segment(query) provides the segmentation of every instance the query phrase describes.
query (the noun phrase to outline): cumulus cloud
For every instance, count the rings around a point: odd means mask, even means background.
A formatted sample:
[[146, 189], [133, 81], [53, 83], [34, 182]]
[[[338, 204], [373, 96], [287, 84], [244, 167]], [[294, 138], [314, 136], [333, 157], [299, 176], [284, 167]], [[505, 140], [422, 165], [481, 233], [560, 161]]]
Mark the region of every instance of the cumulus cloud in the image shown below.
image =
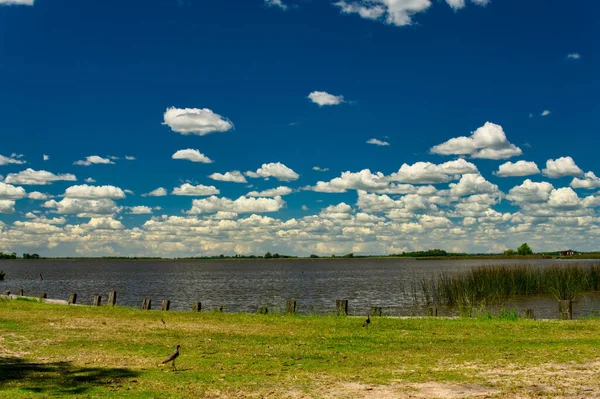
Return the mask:
[[18, 187], [8, 184], [0, 182], [0, 199], [9, 200], [15, 200], [23, 198], [27, 196], [26, 191], [22, 187]]
[[437, 165], [429, 162], [417, 162], [413, 165], [403, 164], [398, 172], [394, 173], [389, 176], [390, 181], [418, 184], [435, 184], [447, 182], [453, 180], [459, 179], [460, 175], [478, 173], [477, 167], [473, 164], [463, 159], [462, 158]]
[[136, 157], [127, 155], [125, 157], [126, 160], [131, 161], [136, 160]]
[[501, 126], [487, 121], [483, 126], [479, 128], [469, 137], [464, 136], [453, 138], [441, 144], [435, 146], [429, 151], [434, 154], [449, 155], [468, 155], [473, 158], [492, 159], [497, 160], [510, 158], [514, 156], [518, 156], [522, 154], [522, 150], [507, 140], [506, 135]]
[[129, 213], [132, 214], [152, 214], [153, 211], [152, 208], [151, 208], [147, 206], [134, 206], [129, 208]]
[[87, 166], [98, 164], [114, 164], [110, 158], [111, 157], [103, 158], [102, 157], [95, 155], [91, 155], [93, 156], [88, 156], [84, 159], [86, 160], [81, 160], [74, 162], [74, 165]]
[[371, 144], [379, 146], [389, 146], [390, 144], [388, 142], [379, 140], [375, 138], [372, 138], [367, 141], [368, 144]]
[[250, 197], [272, 197], [283, 196], [291, 194], [293, 191], [291, 188], [283, 186], [279, 186], [279, 187], [262, 191], [261, 192], [255, 191], [250, 192], [245, 196]]
[[313, 91], [307, 96], [312, 102], [317, 104], [320, 106], [326, 106], [337, 105], [345, 102], [343, 95], [333, 95], [326, 92], [320, 91]]
[[214, 162], [209, 158], [195, 149], [183, 149], [178, 151], [172, 155], [172, 159], [177, 159], [188, 160], [193, 162], [208, 163]]
[[574, 209], [580, 207], [581, 200], [578, 196], [576, 192], [569, 187], [564, 187], [551, 191], [548, 201], [548, 205], [553, 208], [568, 209]]
[[80, 185], [72, 186], [66, 189], [65, 194], [65, 198], [92, 199], [121, 199], [125, 198], [125, 194], [122, 189], [114, 186], [109, 185], [99, 186], [92, 186], [86, 184]]
[[0, 156], [0, 166], [6, 165], [9, 164], [25, 164], [26, 162], [22, 160], [21, 160], [14, 156], [16, 154], [14, 154], [9, 157], [8, 157], [1, 155]]
[[467, 174], [462, 176], [458, 183], [451, 183], [449, 186], [451, 194], [458, 197], [469, 195], [482, 194], [499, 194], [499, 190], [498, 186], [489, 182], [482, 176], [478, 174]]
[[7, 183], [23, 185], [46, 185], [56, 181], [77, 181], [75, 175], [69, 174], [60, 174], [56, 175], [50, 172], [43, 170], [37, 171], [30, 168], [17, 173], [12, 173], [7, 176], [4, 181]]
[[[466, 1], [464, 0], [446, 0], [446, 3], [452, 8], [455, 10], [461, 9], [465, 7], [466, 5]], [[482, 6], [489, 4], [490, 0], [471, 0], [474, 4]]]
[[576, 177], [573, 179], [570, 185], [573, 188], [578, 188], [591, 189], [600, 188], [600, 178], [596, 176], [592, 171], [585, 173], [584, 179], [580, 179]]
[[91, 218], [89, 222], [80, 226], [84, 229], [95, 230], [118, 230], [125, 229], [121, 222], [112, 218], [108, 217], [95, 217]]
[[61, 214], [71, 214], [83, 217], [91, 217], [97, 215], [115, 214], [121, 210], [112, 199], [93, 199], [65, 198], [60, 201], [52, 200], [45, 202], [42, 206], [46, 208], [55, 209], [55, 212]]
[[147, 196], [156, 197], [165, 196], [167, 195], [167, 191], [165, 188], [161, 187], [158, 188], [148, 193], [144, 194], [142, 194], [143, 197]]
[[581, 58], [581, 55], [578, 53], [570, 53], [565, 57], [568, 59], [577, 60]]
[[355, 173], [347, 171], [342, 173], [340, 177], [335, 178], [328, 182], [319, 181], [315, 186], [311, 187], [310, 186], [303, 188], [306, 190], [328, 193], [345, 193], [348, 189], [371, 191], [385, 190], [389, 187], [389, 183], [381, 172], [373, 173], [368, 169], [363, 170]]
[[288, 6], [281, 1], [283, 0], [264, 0], [264, 4], [269, 7], [275, 7], [279, 8], [284, 11], [287, 10]]
[[0, 6], [5, 5], [20, 5], [33, 6], [34, 4], [34, 0], [0, 0]]
[[14, 211], [15, 200], [10, 200], [0, 199], [0, 213], [13, 213]]
[[524, 203], [545, 203], [549, 198], [551, 193], [554, 189], [553, 185], [547, 182], [534, 182], [527, 178], [520, 186], [513, 187], [508, 193], [506, 197], [509, 201], [519, 204]]
[[568, 157], [562, 157], [555, 160], [550, 159], [546, 163], [546, 167], [542, 171], [543, 175], [552, 178], [558, 178], [568, 176], [578, 176], [583, 174], [583, 171], [576, 165], [574, 161], [571, 157], [567, 156]]
[[521, 176], [525, 176], [537, 174], [541, 173], [538, 167], [535, 162], [531, 162], [520, 160], [515, 163], [511, 162], [507, 162], [499, 166], [499, 170], [493, 174], [497, 176], [502, 177]]
[[50, 197], [47, 195], [37, 191], [36, 191], [28, 193], [28, 197], [29, 199], [38, 200], [42, 200], [44, 201], [48, 199]]
[[180, 187], [173, 188], [172, 195], [185, 196], [206, 196], [213, 195], [221, 193], [216, 187], [212, 186], [205, 186], [201, 184], [196, 186], [187, 183], [180, 185]]
[[279, 162], [275, 163], [264, 164], [255, 172], [250, 172], [252, 171], [245, 172], [245, 175], [252, 178], [267, 178], [272, 177], [280, 181], [291, 181], [298, 180], [299, 175], [291, 169]]
[[215, 213], [220, 211], [233, 212], [240, 214], [247, 213], [266, 213], [279, 211], [285, 204], [281, 197], [269, 198], [250, 198], [242, 196], [235, 200], [222, 197], [211, 196], [211, 197], [199, 200], [193, 200], [192, 207], [188, 213], [190, 214]]
[[181, 109], [173, 107], [167, 109], [164, 115], [164, 125], [168, 125], [172, 131], [185, 135], [192, 134], [201, 136], [215, 132], [225, 132], [233, 129], [233, 124], [227, 119], [207, 108], [202, 109], [194, 108], [187, 108]]
[[95, 183], [96, 181], [96, 180], [90, 177], [87, 178], [83, 181], [86, 183]]
[[314, 166], [313, 165], [312, 170], [316, 171], [323, 172], [329, 171], [329, 168], [322, 168], [318, 166]]
[[543, 116], [547, 116], [551, 114], [551, 111], [547, 110], [545, 110], [539, 115]]
[[44, 154], [43, 155], [43, 159], [44, 161], [48, 161], [50, 158], [48, 155]]
[[235, 170], [231, 172], [227, 172], [223, 174], [219, 173], [214, 173], [208, 176], [210, 178], [217, 181], [231, 182], [240, 183], [247, 183], [246, 179], [240, 171]]

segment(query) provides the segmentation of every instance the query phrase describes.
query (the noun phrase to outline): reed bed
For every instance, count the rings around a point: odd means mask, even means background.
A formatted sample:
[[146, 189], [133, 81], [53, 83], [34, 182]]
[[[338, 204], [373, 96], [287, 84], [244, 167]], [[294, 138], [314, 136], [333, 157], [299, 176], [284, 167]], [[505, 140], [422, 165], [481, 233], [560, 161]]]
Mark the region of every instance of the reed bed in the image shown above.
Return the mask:
[[600, 291], [600, 262], [586, 265], [576, 264], [562, 264], [549, 267], [526, 265], [496, 265], [475, 267], [466, 271], [458, 273], [441, 272], [430, 277], [426, 277], [421, 280], [421, 298], [428, 304], [447, 306], [471, 306], [483, 303], [496, 303], [501, 302], [512, 296], [521, 295], [552, 295], [558, 300], [573, 300], [584, 292]]

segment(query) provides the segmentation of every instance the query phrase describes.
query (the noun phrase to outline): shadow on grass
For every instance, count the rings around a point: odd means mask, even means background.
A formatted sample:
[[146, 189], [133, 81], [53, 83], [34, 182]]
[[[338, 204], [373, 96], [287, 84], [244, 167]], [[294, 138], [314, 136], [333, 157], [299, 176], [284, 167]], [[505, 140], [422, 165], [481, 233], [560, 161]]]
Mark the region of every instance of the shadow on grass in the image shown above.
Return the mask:
[[119, 389], [124, 380], [139, 376], [138, 372], [122, 368], [97, 368], [75, 367], [69, 362], [35, 363], [19, 358], [9, 357], [0, 359], [0, 391], [9, 388], [16, 388], [38, 393], [47, 392], [66, 394], [81, 394], [96, 386], [104, 386], [115, 389]]

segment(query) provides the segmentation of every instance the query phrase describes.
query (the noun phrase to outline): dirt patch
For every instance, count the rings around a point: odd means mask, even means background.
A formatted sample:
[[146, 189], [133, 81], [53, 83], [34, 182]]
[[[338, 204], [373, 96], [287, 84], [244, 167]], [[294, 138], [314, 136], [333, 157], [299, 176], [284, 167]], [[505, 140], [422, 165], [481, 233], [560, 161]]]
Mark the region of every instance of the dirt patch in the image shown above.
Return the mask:
[[402, 384], [380, 385], [371, 385], [356, 383], [340, 383], [338, 388], [330, 389], [319, 397], [335, 399], [349, 398], [364, 399], [459, 399], [476, 398], [481, 399], [488, 398], [492, 398], [502, 392], [496, 389], [474, 384], [454, 384], [431, 382], [420, 384]]

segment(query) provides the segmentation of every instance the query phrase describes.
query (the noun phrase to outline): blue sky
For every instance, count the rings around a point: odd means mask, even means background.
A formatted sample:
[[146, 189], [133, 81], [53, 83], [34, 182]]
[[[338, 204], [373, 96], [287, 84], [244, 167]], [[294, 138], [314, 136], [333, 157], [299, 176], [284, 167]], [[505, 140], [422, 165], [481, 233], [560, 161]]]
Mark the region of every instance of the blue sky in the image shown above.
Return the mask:
[[[293, 254], [389, 253], [438, 247], [448, 250], [490, 252], [529, 242], [535, 250], [598, 249], [600, 193], [595, 147], [599, 127], [597, 38], [600, 34], [596, 21], [600, 6], [591, 1], [441, 0], [308, 1], [128, 1], [0, 0], [1, 59], [0, 119], [3, 142], [0, 153], [0, 250], [56, 255], [149, 255], [178, 256], [278, 251]], [[243, 183], [217, 180], [214, 174], [238, 171]], [[168, 195], [146, 195], [161, 187]]]

